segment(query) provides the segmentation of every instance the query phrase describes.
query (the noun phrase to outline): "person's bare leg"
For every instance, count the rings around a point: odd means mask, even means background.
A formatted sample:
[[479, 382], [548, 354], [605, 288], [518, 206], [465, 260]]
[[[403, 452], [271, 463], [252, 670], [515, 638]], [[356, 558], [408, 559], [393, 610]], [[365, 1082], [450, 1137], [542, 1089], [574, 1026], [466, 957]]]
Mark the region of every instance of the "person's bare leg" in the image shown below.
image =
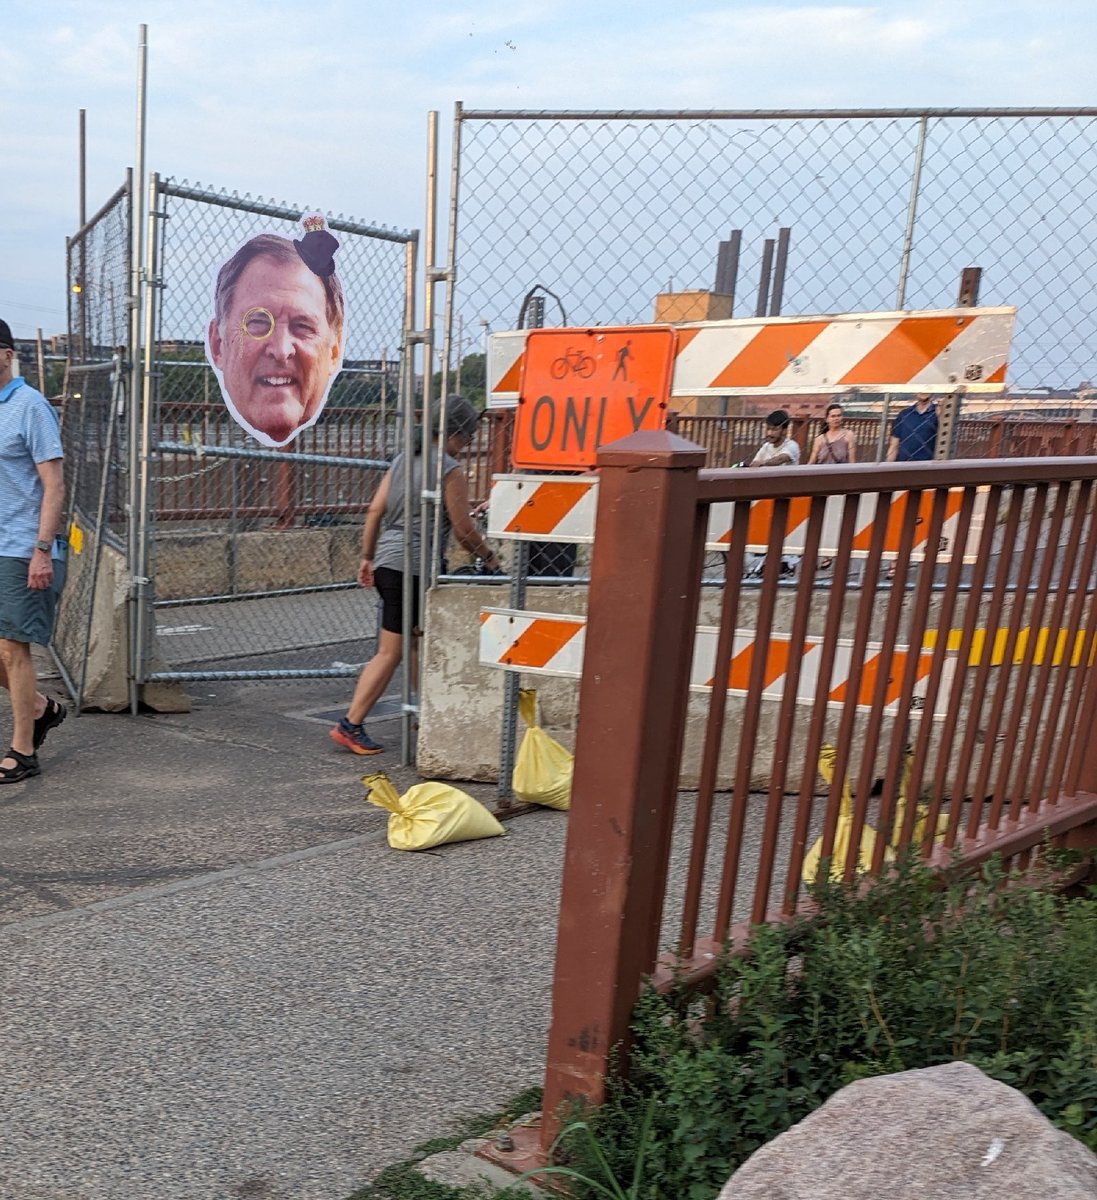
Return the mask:
[[[48, 697], [37, 690], [37, 682], [34, 703], [34, 719], [40, 718], [44, 713], [48, 705]], [[0, 660], [0, 688], [10, 691], [8, 683], [7, 674], [2, 662]]]
[[[0, 660], [5, 678], [5, 685], [10, 695], [13, 718], [13, 733], [10, 746], [20, 753], [28, 756], [33, 754], [33, 724], [35, 717], [37, 682], [29, 644], [0, 638]], [[0, 767], [15, 767], [15, 760], [6, 756], [0, 763]]]
[[380, 633], [378, 649], [374, 656], [363, 668], [359, 676], [351, 702], [347, 710], [346, 719], [352, 724], [357, 725], [363, 722], [376, 702], [386, 690], [401, 660], [402, 652], [402, 635], [382, 629]]

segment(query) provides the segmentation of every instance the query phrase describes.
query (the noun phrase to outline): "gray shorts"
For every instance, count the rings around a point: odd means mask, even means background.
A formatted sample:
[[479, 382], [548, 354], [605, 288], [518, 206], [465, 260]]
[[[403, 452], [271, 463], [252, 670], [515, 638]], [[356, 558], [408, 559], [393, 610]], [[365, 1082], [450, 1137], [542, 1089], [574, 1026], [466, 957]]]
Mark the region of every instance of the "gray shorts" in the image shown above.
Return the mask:
[[52, 586], [44, 591], [27, 587], [29, 560], [0, 556], [0, 638], [20, 642], [47, 645], [52, 638], [57, 601], [63, 587], [66, 573], [66, 562], [57, 558], [53, 559], [54, 576]]

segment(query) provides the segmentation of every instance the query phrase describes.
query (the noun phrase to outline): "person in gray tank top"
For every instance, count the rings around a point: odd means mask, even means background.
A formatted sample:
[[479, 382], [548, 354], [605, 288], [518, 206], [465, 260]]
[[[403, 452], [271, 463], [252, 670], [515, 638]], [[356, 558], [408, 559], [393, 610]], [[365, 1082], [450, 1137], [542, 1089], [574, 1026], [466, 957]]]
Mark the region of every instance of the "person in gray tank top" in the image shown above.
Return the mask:
[[[349, 708], [329, 735], [334, 742], [357, 755], [374, 755], [384, 750], [364, 729], [363, 722], [391, 681], [403, 655], [403, 576], [405, 535], [411, 538], [413, 564], [419, 564], [422, 531], [418, 503], [410, 514], [405, 512], [405, 479], [410, 472], [413, 493], [417, 499], [422, 490], [423, 455], [417, 452], [409, 463], [401, 453], [393, 461], [370, 504], [364, 523], [358, 581], [362, 587], [374, 587], [381, 597], [382, 612], [377, 654], [362, 668]], [[447, 397], [445, 452], [443, 462], [443, 503], [440, 545], [445, 548], [451, 532], [461, 546], [483, 560], [487, 570], [499, 571], [499, 561], [471, 518], [466, 476], [456, 457], [471, 443], [479, 417], [477, 410], [460, 395]], [[419, 578], [413, 580], [413, 637], [419, 637], [418, 591]], [[413, 668], [417, 651], [413, 643]]]

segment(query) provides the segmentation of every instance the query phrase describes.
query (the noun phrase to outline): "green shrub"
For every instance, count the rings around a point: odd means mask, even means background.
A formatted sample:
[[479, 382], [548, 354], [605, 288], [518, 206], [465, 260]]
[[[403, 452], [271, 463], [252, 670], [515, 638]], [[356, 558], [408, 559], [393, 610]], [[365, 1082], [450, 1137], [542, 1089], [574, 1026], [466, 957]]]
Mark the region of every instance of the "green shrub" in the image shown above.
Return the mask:
[[1097, 1151], [1097, 898], [1063, 899], [1004, 878], [994, 869], [945, 887], [922, 864], [911, 860], [867, 893], [829, 882], [818, 888], [816, 917], [754, 930], [746, 957], [727, 956], [719, 965], [713, 995], [645, 992], [636, 1011], [629, 1081], [614, 1086], [607, 1102], [589, 1121], [607, 1162], [593, 1160], [586, 1135], [565, 1145], [570, 1165], [587, 1175], [632, 1180], [640, 1141], [645, 1140], [643, 1180], [628, 1195], [647, 1200], [711, 1200], [737, 1166], [756, 1149], [793, 1125], [854, 1079], [964, 1059], [1026, 1094], [1049, 1119]]

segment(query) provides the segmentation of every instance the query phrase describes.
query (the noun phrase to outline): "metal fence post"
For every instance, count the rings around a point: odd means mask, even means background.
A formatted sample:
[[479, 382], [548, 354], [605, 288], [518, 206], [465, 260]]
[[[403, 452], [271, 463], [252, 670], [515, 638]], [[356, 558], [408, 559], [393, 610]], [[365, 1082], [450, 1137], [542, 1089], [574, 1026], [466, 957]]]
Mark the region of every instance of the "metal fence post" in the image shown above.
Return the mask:
[[[518, 672], [506, 671], [504, 681], [500, 744], [500, 761], [497, 788], [498, 805], [500, 809], [510, 808], [513, 796], [513, 786], [512, 781], [516, 757], [518, 703], [521, 679]], [[513, 610], [525, 609], [528, 577], [530, 542], [524, 540], [516, 542], [512, 560], [509, 603]]]
[[[919, 120], [918, 135], [912, 172], [911, 192], [908, 205], [907, 218], [902, 248], [895, 309], [902, 311], [906, 302], [906, 291], [913, 243], [928, 127], [928, 117], [924, 115]], [[884, 461], [887, 448], [887, 435], [891, 397], [890, 393], [883, 394], [879, 437], [876, 457], [878, 461]]]
[[699, 599], [707, 510], [697, 505], [697, 472], [705, 463], [705, 451], [675, 435], [661, 431], [637, 433], [601, 450], [598, 455], [599, 489], [573, 792], [565, 856], [542, 1125], [542, 1145], [551, 1144], [562, 1105], [575, 1101], [601, 1102], [611, 1053], [627, 1039], [631, 1014], [644, 976], [655, 967], [686, 712], [689, 674]]

